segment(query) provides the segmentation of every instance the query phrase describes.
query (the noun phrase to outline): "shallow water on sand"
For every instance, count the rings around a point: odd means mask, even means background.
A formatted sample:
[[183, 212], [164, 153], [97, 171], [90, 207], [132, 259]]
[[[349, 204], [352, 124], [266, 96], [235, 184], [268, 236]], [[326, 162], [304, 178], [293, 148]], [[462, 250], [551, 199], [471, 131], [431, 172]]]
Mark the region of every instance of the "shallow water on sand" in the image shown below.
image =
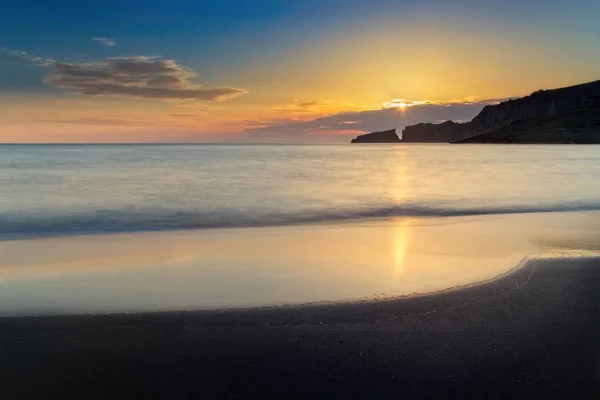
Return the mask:
[[425, 293], [491, 279], [516, 267], [524, 257], [537, 255], [569, 257], [596, 251], [600, 214], [595, 212], [574, 212], [439, 218], [402, 218], [375, 220], [362, 223], [144, 233], [13, 240], [0, 242], [0, 315], [26, 315], [186, 310], [297, 304], [319, 301], [341, 301], [384, 298], [415, 293]]

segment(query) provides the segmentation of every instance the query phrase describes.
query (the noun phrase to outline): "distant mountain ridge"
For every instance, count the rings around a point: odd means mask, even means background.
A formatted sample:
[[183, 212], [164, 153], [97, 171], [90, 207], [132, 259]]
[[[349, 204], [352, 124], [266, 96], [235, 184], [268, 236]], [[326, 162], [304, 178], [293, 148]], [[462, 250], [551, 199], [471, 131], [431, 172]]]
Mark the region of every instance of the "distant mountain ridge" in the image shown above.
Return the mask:
[[[479, 139], [467, 140], [505, 128], [517, 122], [538, 119], [538, 123], [545, 124], [555, 117], [587, 111], [591, 113], [575, 115], [573, 123], [577, 126], [580, 141], [591, 140], [595, 143], [595, 132], [600, 130], [596, 127], [594, 118], [595, 112], [600, 113], [600, 80], [592, 82], [563, 88], [548, 90], [540, 90], [521, 98], [507, 101], [494, 105], [487, 105], [472, 121], [465, 123], [457, 123], [450, 121], [439, 124], [419, 124], [407, 127], [403, 130], [401, 142], [438, 142], [442, 143], [461, 142], [476, 142], [485, 143], [485, 136]], [[570, 129], [569, 117], [558, 118], [560, 127], [554, 126], [556, 135], [560, 130], [561, 139], [546, 137], [553, 142], [577, 142], [564, 137]], [[533, 126], [521, 123], [520, 129], [514, 127], [504, 132], [520, 132], [522, 141], [525, 127], [533, 128]], [[512, 141], [507, 135], [502, 139], [497, 135], [495, 140]], [[535, 140], [543, 142], [543, 138], [538, 135]], [[551, 118], [547, 122], [544, 118]]]

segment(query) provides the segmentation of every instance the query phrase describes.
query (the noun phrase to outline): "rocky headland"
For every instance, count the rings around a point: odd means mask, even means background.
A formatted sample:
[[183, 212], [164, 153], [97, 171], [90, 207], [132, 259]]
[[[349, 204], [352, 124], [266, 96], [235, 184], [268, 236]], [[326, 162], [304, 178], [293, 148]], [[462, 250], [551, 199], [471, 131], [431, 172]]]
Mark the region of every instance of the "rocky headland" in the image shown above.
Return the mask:
[[552, 90], [540, 90], [521, 98], [508, 100], [494, 105], [487, 105], [471, 122], [461, 123], [447, 121], [440, 124], [424, 123], [405, 127], [402, 133], [402, 138], [398, 141], [394, 130], [358, 136], [352, 143], [381, 142], [420, 143], [554, 143], [600, 143], [600, 80], [588, 83]]

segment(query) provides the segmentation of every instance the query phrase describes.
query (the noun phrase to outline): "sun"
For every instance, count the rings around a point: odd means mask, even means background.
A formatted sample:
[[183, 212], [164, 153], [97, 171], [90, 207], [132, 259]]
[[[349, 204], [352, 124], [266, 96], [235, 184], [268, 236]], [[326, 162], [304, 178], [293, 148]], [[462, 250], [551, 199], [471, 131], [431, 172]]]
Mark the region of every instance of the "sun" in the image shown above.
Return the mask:
[[407, 102], [403, 99], [393, 99], [393, 100], [386, 102], [382, 104], [384, 108], [394, 108], [405, 109], [413, 105], [412, 104], [411, 102]]
[[439, 104], [437, 102], [428, 100], [411, 101], [402, 99], [395, 98], [390, 101], [385, 102], [380, 104], [384, 108], [391, 108], [396, 109], [400, 111], [404, 111], [411, 107], [415, 106], [435, 104]]

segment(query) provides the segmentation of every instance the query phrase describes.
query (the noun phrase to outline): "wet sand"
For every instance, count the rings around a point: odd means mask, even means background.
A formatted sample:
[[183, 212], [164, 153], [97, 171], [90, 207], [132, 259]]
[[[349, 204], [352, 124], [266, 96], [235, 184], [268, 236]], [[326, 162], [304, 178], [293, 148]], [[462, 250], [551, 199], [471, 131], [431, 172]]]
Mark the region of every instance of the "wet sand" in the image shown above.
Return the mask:
[[353, 303], [241, 310], [83, 316], [8, 318], [0, 319], [0, 394], [3, 399], [73, 399], [298, 398], [437, 398], [600, 399], [600, 261], [596, 258], [538, 260], [489, 283], [425, 296]]

